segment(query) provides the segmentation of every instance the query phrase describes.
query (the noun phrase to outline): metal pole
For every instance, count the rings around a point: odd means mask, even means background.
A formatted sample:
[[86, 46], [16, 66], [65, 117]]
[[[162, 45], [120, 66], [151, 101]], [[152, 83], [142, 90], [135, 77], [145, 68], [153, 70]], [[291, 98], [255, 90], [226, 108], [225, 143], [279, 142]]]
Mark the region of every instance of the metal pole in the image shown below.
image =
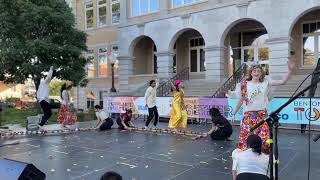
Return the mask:
[[114, 86], [114, 63], [111, 63], [111, 67], [112, 77], [112, 86], [110, 90], [110, 92], [116, 92], [116, 90]]
[[77, 111], [79, 111], [79, 88], [80, 86], [78, 84], [77, 89]]

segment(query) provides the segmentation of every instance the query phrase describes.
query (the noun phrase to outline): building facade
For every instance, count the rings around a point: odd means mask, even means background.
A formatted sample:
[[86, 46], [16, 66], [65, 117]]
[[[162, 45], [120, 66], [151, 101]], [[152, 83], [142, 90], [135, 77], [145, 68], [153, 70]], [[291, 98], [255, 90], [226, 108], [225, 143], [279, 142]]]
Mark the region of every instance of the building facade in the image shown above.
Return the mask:
[[[287, 61], [290, 55], [290, 51], [294, 51], [297, 64], [293, 75], [297, 80], [304, 75], [312, 72], [318, 61], [320, 54], [320, 0], [80, 0], [75, 0], [72, 4], [77, 20], [78, 28], [88, 33], [88, 48], [87, 57], [91, 59], [93, 63], [87, 65], [87, 70], [90, 81], [87, 88], [78, 88], [78, 101], [82, 108], [88, 108], [92, 104], [101, 102], [103, 92], [107, 92], [110, 88], [111, 81], [110, 72], [110, 64], [107, 57], [108, 53], [115, 52], [118, 56], [118, 61], [115, 68], [116, 76], [116, 89], [123, 94], [128, 94], [145, 84], [148, 80], [156, 78], [169, 78], [187, 68], [189, 69], [191, 79], [198, 79], [208, 83], [219, 83], [223, 82], [244, 63], [249, 64], [256, 62], [261, 63], [269, 75], [276, 78], [287, 72]], [[93, 94], [96, 98], [90, 102], [89, 93]]]

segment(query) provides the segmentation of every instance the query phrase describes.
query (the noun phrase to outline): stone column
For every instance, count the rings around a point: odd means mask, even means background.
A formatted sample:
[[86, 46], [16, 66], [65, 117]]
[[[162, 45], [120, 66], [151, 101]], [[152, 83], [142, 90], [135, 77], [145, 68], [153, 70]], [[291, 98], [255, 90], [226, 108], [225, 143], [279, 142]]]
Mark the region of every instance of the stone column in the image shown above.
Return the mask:
[[119, 61], [119, 82], [118, 87], [116, 87], [120, 93], [124, 92], [128, 92], [130, 91], [129, 84], [129, 76], [132, 75], [133, 75], [133, 59], [135, 58], [128, 56], [118, 56], [117, 58]]
[[205, 53], [206, 73], [206, 79], [207, 81], [216, 82], [221, 82], [223, 79], [225, 75], [224, 70], [224, 49], [226, 48], [219, 46], [208, 46], [204, 48]]
[[173, 69], [173, 58], [174, 54], [175, 53], [167, 51], [169, 52], [158, 52], [156, 53], [157, 59], [158, 78], [167, 78], [172, 77]]
[[[77, 16], [77, 1], [76, 0], [72, 0], [71, 2], [72, 14], [73, 12], [75, 19]], [[76, 21], [77, 23], [77, 20]]]
[[[74, 108], [79, 109], [81, 109], [86, 110], [87, 108], [87, 92], [88, 92], [92, 91], [90, 87], [82, 87], [78, 86], [74, 88], [73, 87], [74, 97], [73, 95], [74, 104]], [[91, 86], [90, 84], [87, 86]]]
[[126, 24], [127, 22], [127, 18], [128, 18], [127, 14], [127, 10], [128, 6], [127, 0], [120, 0], [120, 24]]
[[290, 50], [291, 38], [289, 37], [280, 37], [278, 38], [271, 38], [267, 40], [267, 44], [269, 48], [269, 73], [272, 77], [276, 77], [278, 80], [278, 78], [284, 76], [282, 75], [288, 72], [287, 62], [290, 55]]
[[172, 1], [170, 0], [160, 0], [159, 3], [160, 14], [163, 16], [166, 16], [168, 13], [169, 5], [169, 1]]

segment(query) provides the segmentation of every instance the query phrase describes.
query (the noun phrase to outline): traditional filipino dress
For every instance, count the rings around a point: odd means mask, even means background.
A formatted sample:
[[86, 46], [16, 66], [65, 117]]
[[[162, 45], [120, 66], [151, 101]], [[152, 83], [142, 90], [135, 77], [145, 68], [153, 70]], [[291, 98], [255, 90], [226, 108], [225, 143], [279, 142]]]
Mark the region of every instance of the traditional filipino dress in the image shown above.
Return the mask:
[[[236, 92], [238, 96], [242, 96], [244, 98], [243, 105], [243, 118], [241, 122], [240, 129], [239, 141], [237, 145], [239, 149], [243, 150], [247, 148], [247, 137], [251, 134], [250, 129], [252, 127], [268, 115], [267, 111], [267, 107], [269, 102], [268, 97], [268, 92], [270, 91], [272, 79], [268, 78], [264, 82], [254, 83], [246, 80], [241, 83], [241, 85], [237, 85]], [[261, 137], [263, 144], [263, 149], [262, 149], [264, 153], [269, 153], [269, 145], [266, 143], [269, 138], [269, 127], [266, 122], [256, 129], [253, 133]]]
[[62, 102], [61, 106], [59, 110], [58, 118], [58, 122], [59, 124], [68, 125], [74, 125], [77, 119], [77, 117], [72, 111], [71, 107], [69, 105], [70, 97], [69, 99], [69, 94], [67, 90], [63, 90], [62, 95]]
[[173, 98], [172, 105], [170, 113], [170, 118], [168, 127], [171, 128], [186, 128], [187, 124], [187, 113], [184, 102], [184, 92], [182, 88], [178, 91], [174, 90], [173, 93]]

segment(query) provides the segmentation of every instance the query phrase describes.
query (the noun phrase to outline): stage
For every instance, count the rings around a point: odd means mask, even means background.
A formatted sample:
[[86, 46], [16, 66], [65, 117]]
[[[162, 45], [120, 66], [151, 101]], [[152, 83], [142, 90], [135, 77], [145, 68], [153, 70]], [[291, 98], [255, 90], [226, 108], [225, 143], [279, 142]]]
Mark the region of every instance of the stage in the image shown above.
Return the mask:
[[[239, 131], [239, 127], [234, 127], [233, 142], [217, 141], [212, 141], [208, 139], [193, 140], [188, 136], [177, 135], [146, 132], [120, 132], [116, 129], [105, 132], [87, 131], [89, 132], [77, 132], [69, 134], [44, 136], [39, 135], [35, 135], [28, 137], [19, 138], [20, 144], [0, 147], [0, 154], [1, 158], [7, 158], [32, 163], [43, 172], [45, 172], [48, 180], [66, 179], [83, 180], [81, 179], [92, 180], [99, 179], [102, 174], [107, 171], [115, 171], [121, 174], [125, 180], [160, 180], [167, 179], [190, 180], [200, 179], [203, 180], [211, 179], [222, 180], [231, 180], [231, 164], [232, 166], [231, 153], [235, 147]], [[279, 136], [280, 174], [280, 180], [302, 180], [307, 179], [307, 134], [301, 135], [299, 131], [280, 130]], [[311, 142], [311, 179], [316, 180], [320, 179], [320, 141], [316, 142]], [[204, 125], [189, 125], [188, 129], [195, 131], [209, 129]], [[166, 127], [167, 123], [160, 123], [159, 127]], [[0, 140], [4, 142], [5, 138]]]

